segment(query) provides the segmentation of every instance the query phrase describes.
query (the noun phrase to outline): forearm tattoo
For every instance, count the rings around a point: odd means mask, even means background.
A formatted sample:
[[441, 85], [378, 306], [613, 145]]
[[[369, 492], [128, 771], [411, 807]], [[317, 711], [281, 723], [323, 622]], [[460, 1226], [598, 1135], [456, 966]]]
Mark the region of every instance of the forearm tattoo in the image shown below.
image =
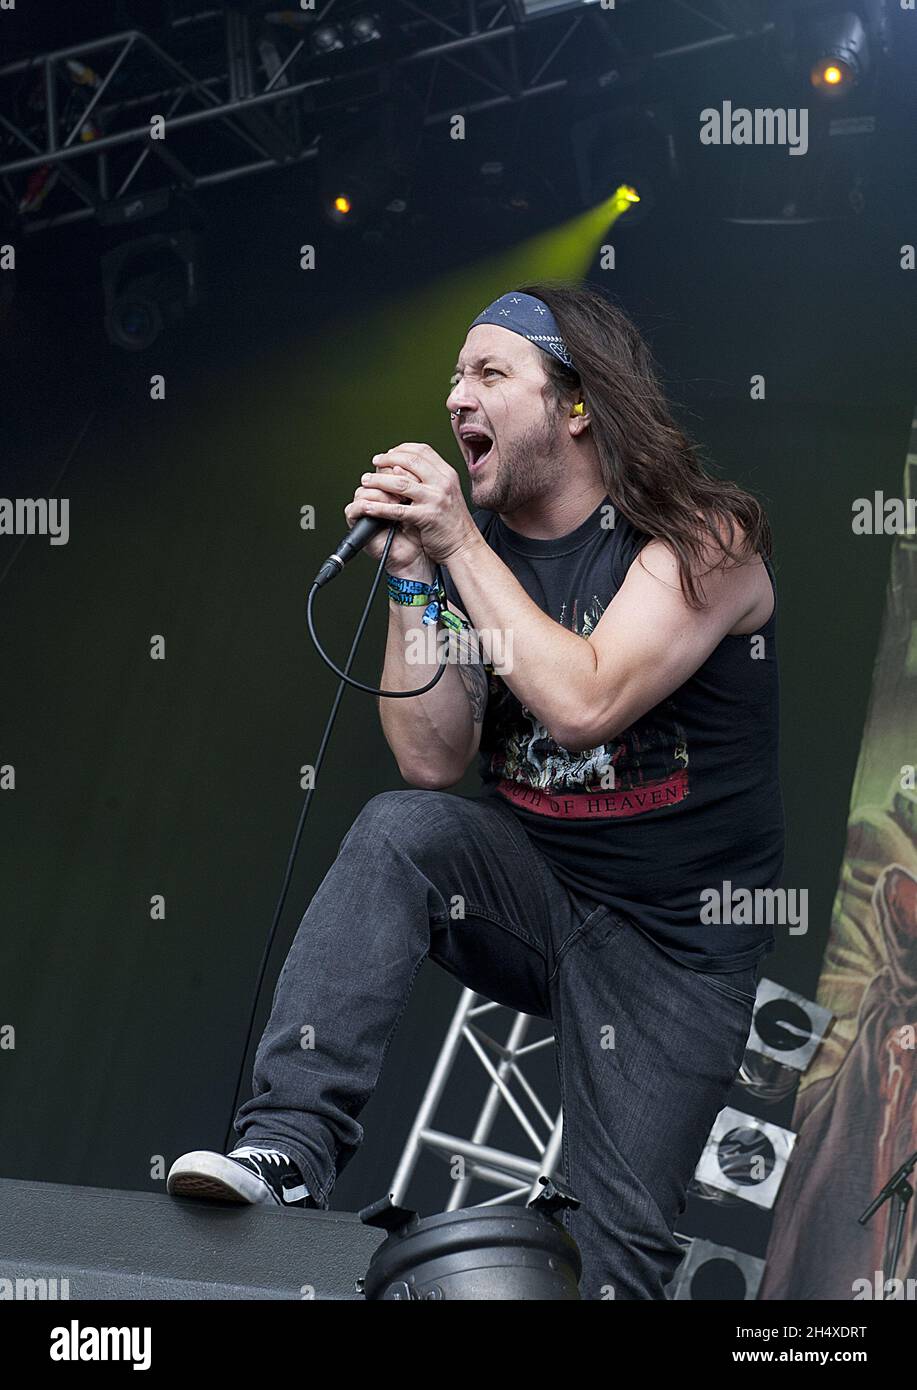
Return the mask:
[[457, 658], [459, 673], [469, 699], [474, 724], [483, 723], [488, 697], [488, 678], [478, 640], [473, 630], [465, 630], [451, 635], [458, 648]]

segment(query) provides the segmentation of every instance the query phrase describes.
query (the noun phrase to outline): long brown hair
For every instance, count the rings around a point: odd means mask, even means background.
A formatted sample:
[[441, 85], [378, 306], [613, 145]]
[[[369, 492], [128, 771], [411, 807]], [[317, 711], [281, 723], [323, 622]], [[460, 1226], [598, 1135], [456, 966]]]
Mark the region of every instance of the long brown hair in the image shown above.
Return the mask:
[[[550, 307], [577, 370], [572, 370], [556, 358], [546, 353], [547, 392], [555, 409], [567, 409], [579, 398], [585, 399], [605, 487], [616, 508], [641, 532], [668, 543], [676, 556], [682, 590], [690, 607], [705, 606], [699, 576], [732, 561], [741, 564], [759, 553], [770, 555], [772, 541], [769, 524], [760, 502], [736, 484], [711, 477], [700, 461], [696, 445], [675, 422], [664, 394], [652, 354], [643, 336], [627, 314], [596, 289], [554, 281], [518, 286], [519, 292], [536, 296]], [[711, 568], [708, 558], [711, 540], [722, 556]], [[734, 549], [737, 522], [744, 533], [741, 551]]]

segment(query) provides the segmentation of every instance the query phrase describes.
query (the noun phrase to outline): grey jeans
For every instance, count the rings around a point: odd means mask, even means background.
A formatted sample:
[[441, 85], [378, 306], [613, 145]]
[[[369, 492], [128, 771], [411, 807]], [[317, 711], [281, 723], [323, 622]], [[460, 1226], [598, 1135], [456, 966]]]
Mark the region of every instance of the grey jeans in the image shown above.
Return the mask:
[[427, 956], [478, 992], [499, 1003], [552, 1021], [564, 1119], [564, 1176], [583, 1206], [563, 1217], [583, 1256], [583, 1299], [660, 1299], [683, 1254], [672, 1232], [705, 1140], [741, 1064], [752, 1018], [757, 966], [722, 976], [694, 971], [671, 958], [625, 918], [569, 892], [532, 844], [511, 808], [494, 799], [423, 790], [398, 790], [374, 796], [356, 818], [303, 918], [277, 982], [272, 1011], [255, 1056], [253, 1095], [238, 1111], [234, 1129], [249, 1143], [274, 1141], [297, 1161], [315, 1201], [325, 1208], [337, 1175], [359, 1146], [363, 1132], [357, 1117], [372, 1093], [418, 970]]

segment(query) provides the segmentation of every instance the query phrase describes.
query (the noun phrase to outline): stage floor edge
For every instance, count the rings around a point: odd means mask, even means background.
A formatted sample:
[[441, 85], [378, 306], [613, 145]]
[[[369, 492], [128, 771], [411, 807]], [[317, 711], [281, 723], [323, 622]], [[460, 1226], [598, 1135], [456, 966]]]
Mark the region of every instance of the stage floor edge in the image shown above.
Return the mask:
[[167, 1194], [0, 1179], [0, 1285], [0, 1298], [199, 1300], [363, 1300], [354, 1286], [385, 1233], [363, 1225], [355, 1214], [272, 1208], [171, 1198]]

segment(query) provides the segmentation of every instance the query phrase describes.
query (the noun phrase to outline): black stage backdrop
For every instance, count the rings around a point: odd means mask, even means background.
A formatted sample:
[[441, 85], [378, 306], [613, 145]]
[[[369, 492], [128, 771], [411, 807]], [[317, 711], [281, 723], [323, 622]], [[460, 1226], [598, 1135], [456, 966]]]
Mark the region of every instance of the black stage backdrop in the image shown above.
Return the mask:
[[[336, 682], [312, 650], [305, 629], [305, 589], [344, 529], [342, 511], [374, 451], [420, 437], [451, 458], [445, 383], [479, 296], [450, 294], [434, 361], [399, 327], [413, 297], [461, 267], [466, 287], [476, 258], [494, 254], [495, 235], [449, 217], [447, 191], [426, 235], [382, 252], [336, 236], [309, 204], [302, 170], [227, 186], [208, 194], [204, 298], [180, 328], [137, 357], [115, 351], [102, 332], [98, 260], [66, 229], [29, 240], [20, 255], [21, 281], [1, 331], [3, 497], [51, 496], [70, 498], [70, 543], [55, 548], [43, 537], [1, 539], [2, 764], [15, 766], [15, 789], [0, 793], [0, 1026], [14, 1026], [16, 1047], [0, 1051], [0, 1174], [10, 1177], [163, 1191], [162, 1167], [187, 1148], [222, 1145], [254, 978], [302, 795], [299, 768], [313, 761]], [[889, 202], [859, 221], [829, 226], [745, 228], [708, 219], [689, 199], [620, 238], [617, 271], [591, 266], [588, 278], [617, 296], [647, 332], [684, 421], [719, 470], [763, 496], [775, 531], [783, 701], [783, 775], [789, 832], [786, 885], [809, 891], [809, 935], [780, 938], [766, 974], [812, 998], [827, 939], [888, 574], [892, 538], [853, 535], [851, 502], [878, 489], [897, 496], [915, 392], [914, 275], [899, 268], [899, 247], [917, 224], [889, 186]], [[385, 1192], [459, 990], [454, 981], [426, 964], [391, 1048], [380, 1088], [364, 1113], [365, 1145], [335, 1187], [334, 1206], [352, 1210]], [[402, 785], [369, 697], [348, 691], [319, 786], [259, 1014], [259, 1031], [277, 973], [301, 914], [356, 813], [375, 792]], [[344, 656], [373, 571], [363, 558], [319, 601], [319, 623], [329, 648]], [[717, 1234], [763, 1256], [767, 1225], [753, 1212], [732, 1215]], [[365, 680], [377, 678], [386, 618], [381, 597], [357, 667]], [[413, 1188], [414, 1205], [433, 1210], [447, 1200], [445, 1171], [424, 1166]], [[304, 242], [318, 246], [317, 269], [306, 275], [297, 263]], [[764, 373], [767, 398], [751, 400], [749, 380]], [[150, 400], [152, 374], [165, 376], [165, 400]], [[316, 507], [315, 531], [300, 528], [301, 507]], [[166, 660], [149, 659], [153, 636], [165, 637]], [[165, 896], [166, 918], [151, 920], [150, 899]]]

